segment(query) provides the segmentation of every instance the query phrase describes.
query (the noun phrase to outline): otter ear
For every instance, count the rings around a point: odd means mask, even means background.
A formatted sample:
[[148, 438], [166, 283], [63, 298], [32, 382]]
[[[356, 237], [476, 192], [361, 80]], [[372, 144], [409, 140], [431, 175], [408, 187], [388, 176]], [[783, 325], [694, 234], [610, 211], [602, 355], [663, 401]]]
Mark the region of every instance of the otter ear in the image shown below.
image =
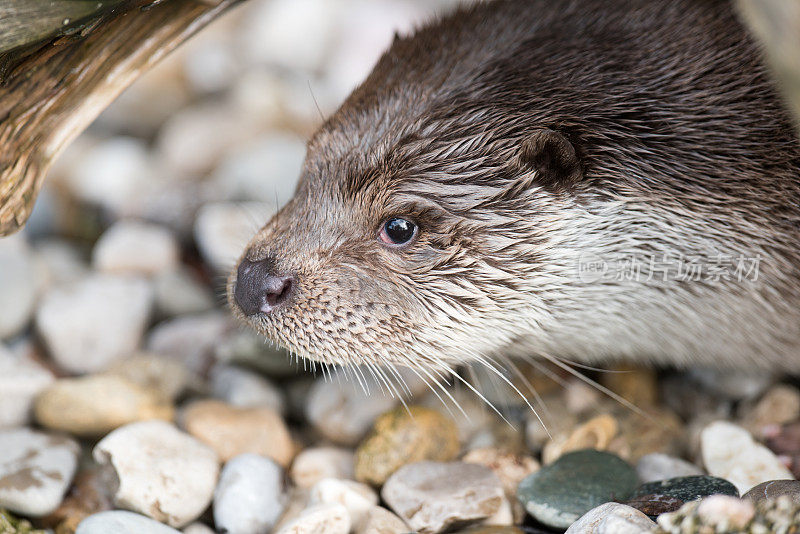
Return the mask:
[[523, 140], [518, 155], [518, 161], [521, 166], [536, 171], [535, 183], [551, 191], [567, 191], [579, 182], [584, 174], [577, 152], [571, 142], [562, 134], [548, 128], [540, 128]]

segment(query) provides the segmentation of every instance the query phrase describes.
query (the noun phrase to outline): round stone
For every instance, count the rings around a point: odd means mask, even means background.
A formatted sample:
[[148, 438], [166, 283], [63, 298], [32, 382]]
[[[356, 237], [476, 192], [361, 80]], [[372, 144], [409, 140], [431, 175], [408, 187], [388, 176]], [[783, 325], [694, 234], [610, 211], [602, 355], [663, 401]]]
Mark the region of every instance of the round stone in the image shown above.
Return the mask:
[[313, 447], [302, 450], [294, 459], [290, 471], [290, 476], [295, 485], [301, 488], [309, 488], [324, 478], [352, 479], [354, 475], [354, 455], [352, 451], [346, 449], [334, 447]]
[[361, 522], [356, 527], [355, 534], [405, 534], [409, 532], [409, 528], [399, 517], [382, 507], [375, 506], [366, 512]]
[[0, 428], [26, 425], [30, 422], [34, 400], [39, 393], [53, 383], [54, 379], [52, 373], [30, 359], [14, 355], [0, 343]]
[[419, 406], [411, 406], [407, 408], [398, 408], [383, 415], [378, 418], [371, 433], [356, 450], [355, 461], [355, 474], [357, 480], [380, 486], [401, 466], [422, 460], [447, 461], [454, 459], [459, 451], [458, 429], [452, 420], [435, 410]]
[[635, 491], [634, 496], [639, 496], [653, 494], [663, 495], [677, 498], [687, 502], [703, 498], [712, 495], [719, 494], [738, 497], [739, 493], [734, 485], [728, 481], [717, 477], [705, 475], [678, 477], [660, 481], [649, 482], [641, 485]]
[[39, 432], [24, 428], [0, 430], [0, 493], [0, 509], [4, 508], [27, 516], [37, 517], [49, 514], [59, 506], [71, 482], [77, 468], [78, 444], [73, 440], [55, 435]]
[[757, 504], [762, 501], [769, 499], [776, 499], [783, 496], [789, 497], [793, 503], [800, 504], [800, 481], [794, 480], [773, 480], [759, 484], [755, 486], [742, 496], [744, 499], [748, 499]]
[[213, 448], [224, 462], [243, 453], [259, 454], [271, 458], [285, 468], [290, 462], [294, 453], [294, 446], [287, 427], [280, 415], [270, 408], [239, 408], [220, 401], [212, 400], [202, 400], [191, 403], [182, 413], [182, 425], [188, 432]]
[[680, 458], [661, 453], [651, 453], [640, 458], [636, 465], [636, 470], [640, 480], [644, 483], [658, 481], [684, 476], [702, 475], [703, 471], [697, 466]]
[[623, 504], [608, 502], [590, 510], [576, 521], [566, 530], [565, 534], [609, 534], [634, 533], [641, 534], [656, 530], [656, 524], [642, 512], [629, 506]]
[[490, 517], [498, 511], [504, 499], [502, 483], [490, 469], [484, 466], [459, 462], [442, 463], [426, 461], [404, 465], [390, 477], [382, 488], [381, 496], [394, 512], [404, 520], [412, 530], [424, 534], [433, 534], [442, 532], [456, 525], [473, 523]]
[[615, 455], [597, 450], [583, 450], [565, 454], [553, 463], [528, 476], [520, 483], [517, 494], [519, 499], [531, 515], [544, 524], [557, 528], [567, 528], [582, 515], [601, 504], [615, 500], [625, 500], [632, 495], [638, 481], [634, 468]]
[[234, 534], [260, 534], [270, 531], [284, 510], [283, 493], [283, 470], [270, 459], [254, 454], [243, 454], [228, 461], [222, 470], [214, 496], [213, 512], [215, 525], [222, 531]]
[[23, 238], [4, 238], [0, 244], [0, 300], [0, 339], [9, 338], [19, 333], [29, 324], [39, 290], [40, 282], [37, 278], [37, 270], [34, 258]]
[[96, 244], [93, 251], [93, 266], [101, 272], [123, 274], [153, 275], [173, 270], [177, 267], [179, 260], [179, 245], [174, 235], [164, 227], [131, 220], [118, 222], [105, 231]]
[[117, 506], [138, 512], [175, 527], [180, 527], [196, 519], [208, 506], [212, 499], [219, 471], [218, 458], [212, 449], [168, 423], [160, 421], [147, 421], [126, 425], [110, 433], [96, 445], [93, 451], [93, 457], [107, 472], [108, 480], [113, 481], [110, 488]]
[[78, 526], [74, 534], [181, 534], [177, 530], [152, 519], [139, 514], [127, 511], [116, 510], [114, 511], [106, 511], [91, 515], [82, 521]]
[[347, 510], [342, 504], [320, 504], [306, 508], [293, 519], [289, 521], [277, 530], [276, 534], [349, 534], [351, 523]]
[[368, 511], [377, 505], [378, 499], [377, 495], [373, 489], [365, 484], [349, 480], [328, 478], [318, 481], [311, 489], [309, 495], [309, 504], [340, 503], [347, 509], [352, 523], [356, 525], [360, 524]]
[[35, 402], [35, 419], [43, 426], [80, 436], [93, 437], [101, 436], [116, 428], [128, 423], [150, 419], [172, 420], [174, 412], [173, 406], [163, 402], [158, 392], [141, 386], [122, 377], [111, 375], [92, 375], [73, 379], [59, 379], [39, 395]]

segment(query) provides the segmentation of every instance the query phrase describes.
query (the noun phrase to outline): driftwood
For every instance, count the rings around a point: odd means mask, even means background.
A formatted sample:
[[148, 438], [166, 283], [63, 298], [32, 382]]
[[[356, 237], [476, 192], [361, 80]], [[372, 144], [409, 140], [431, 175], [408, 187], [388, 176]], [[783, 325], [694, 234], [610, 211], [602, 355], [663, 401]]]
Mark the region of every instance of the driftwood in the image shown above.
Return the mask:
[[232, 5], [242, 0], [0, 0], [0, 236], [11, 234], [23, 226], [29, 216], [47, 169], [55, 157], [72, 140], [127, 86], [169, 52]]
[[787, 102], [800, 126], [800, 0], [737, 0], [737, 4], [742, 17], [756, 37], [760, 39], [765, 48], [767, 59], [772, 68], [776, 79], [784, 93]]

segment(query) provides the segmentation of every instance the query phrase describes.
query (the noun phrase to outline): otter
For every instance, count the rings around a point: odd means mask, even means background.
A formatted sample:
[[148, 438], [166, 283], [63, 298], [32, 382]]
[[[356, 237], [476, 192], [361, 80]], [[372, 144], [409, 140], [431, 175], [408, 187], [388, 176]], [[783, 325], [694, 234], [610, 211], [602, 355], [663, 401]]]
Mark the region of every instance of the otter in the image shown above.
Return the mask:
[[758, 45], [747, 34], [727, 0], [507, 0], [464, 7], [394, 40], [366, 79], [311, 138], [296, 195], [251, 240], [229, 280], [229, 302], [238, 317], [296, 355], [333, 365], [408, 366], [434, 377], [456, 364], [527, 355], [590, 364], [619, 360], [666, 366], [705, 365], [800, 371], [800, 149], [791, 118], [766, 71]]

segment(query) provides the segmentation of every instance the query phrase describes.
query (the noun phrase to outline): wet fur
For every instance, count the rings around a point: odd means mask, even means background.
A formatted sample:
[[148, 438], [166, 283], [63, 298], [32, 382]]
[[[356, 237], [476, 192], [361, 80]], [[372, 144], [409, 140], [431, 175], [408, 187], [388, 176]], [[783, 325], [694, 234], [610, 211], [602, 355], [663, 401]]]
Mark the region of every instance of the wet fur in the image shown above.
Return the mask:
[[[666, 364], [700, 364], [800, 369], [800, 234], [800, 150], [790, 119], [764, 69], [759, 52], [726, 2], [710, 0], [533, 0], [499, 2], [463, 9], [394, 42], [367, 79], [311, 139], [297, 194], [254, 238], [245, 254], [252, 260], [273, 256], [279, 273], [294, 273], [298, 281], [290, 303], [272, 314], [246, 319], [257, 329], [302, 357], [344, 364], [404, 364], [434, 375], [451, 363], [489, 359], [498, 354], [543, 355], [590, 363], [619, 359]], [[635, 253], [708, 257], [713, 254], [761, 256], [757, 282], [627, 280], [583, 282], [577, 268], [584, 257], [612, 258]], [[406, 249], [388, 249], [375, 238], [384, 219], [398, 215], [413, 219], [421, 228], [418, 241]]]

